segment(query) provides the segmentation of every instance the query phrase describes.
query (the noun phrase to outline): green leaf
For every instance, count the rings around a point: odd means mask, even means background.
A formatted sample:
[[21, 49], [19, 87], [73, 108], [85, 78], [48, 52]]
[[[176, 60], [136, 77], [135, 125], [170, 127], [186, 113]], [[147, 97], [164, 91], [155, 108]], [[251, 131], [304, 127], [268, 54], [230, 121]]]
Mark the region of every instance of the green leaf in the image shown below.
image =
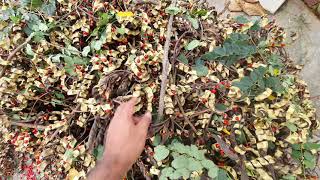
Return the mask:
[[294, 150], [301, 150], [301, 144], [293, 144], [291, 145]]
[[48, 30], [48, 26], [44, 23], [39, 23], [38, 26], [39, 30], [43, 32], [46, 32]]
[[176, 172], [176, 173], [180, 175], [181, 178], [181, 175], [184, 179], [188, 179], [189, 178], [191, 173], [188, 169], [184, 168], [179, 168], [181, 169], [177, 169]]
[[316, 162], [314, 158], [314, 160], [305, 160], [307, 159], [303, 160], [303, 164], [304, 164], [306, 168], [312, 169], [316, 166]]
[[282, 176], [282, 179], [285, 180], [296, 180], [296, 177], [292, 175], [285, 175], [287, 176]]
[[81, 56], [87, 57], [87, 56], [90, 51], [90, 46], [88, 46], [84, 47], [84, 48], [81, 54], [83, 55]]
[[199, 150], [197, 146], [193, 145], [191, 145], [190, 148], [190, 155], [195, 158], [199, 160], [203, 160], [207, 159], [205, 157], [205, 150]]
[[54, 94], [56, 98], [64, 100], [62, 99], [65, 99], [65, 96], [61, 93], [57, 91], [54, 91]]
[[117, 28], [117, 32], [122, 35], [124, 35], [126, 33], [126, 29], [124, 28]]
[[179, 142], [175, 142], [171, 144], [170, 149], [171, 150], [177, 152], [181, 154], [190, 154], [190, 147], [188, 146], [186, 146], [182, 144]]
[[157, 133], [154, 137], [154, 141], [153, 139], [152, 144], [154, 146], [156, 146], [160, 145], [161, 141], [161, 136], [158, 134]]
[[265, 82], [267, 87], [268, 87], [274, 91], [275, 92], [279, 93], [283, 93], [284, 91], [284, 87], [283, 87], [281, 82], [279, 78], [277, 77], [269, 77], [267, 78], [266, 78]]
[[154, 157], [157, 161], [161, 161], [167, 158], [169, 154], [169, 150], [163, 145], [157, 145], [159, 146], [155, 147], [154, 152], [155, 152]]
[[42, 5], [41, 10], [43, 12], [49, 16], [53, 16], [55, 14], [56, 10], [56, 1], [54, 0], [49, 0], [48, 2]]
[[205, 159], [207, 160], [202, 160], [201, 162], [202, 166], [206, 168], [207, 170], [215, 168], [219, 169], [218, 168], [213, 162], [214, 161], [209, 160]]
[[215, 109], [221, 112], [225, 112], [227, 110], [227, 106], [223, 104], [218, 103], [220, 104], [215, 104]]
[[196, 71], [198, 76], [205, 76], [207, 75], [209, 71], [207, 67], [205, 66], [203, 61], [199, 59], [195, 61], [197, 62], [196, 63], [194, 67], [193, 67], [195, 71]]
[[230, 179], [227, 172], [224, 170], [219, 168], [218, 173], [218, 177], [217, 175], [216, 180], [226, 180]]
[[179, 55], [177, 59], [183, 63], [184, 64], [188, 65], [188, 60], [186, 56], [185, 57], [185, 53], [184, 55], [183, 53]]
[[191, 163], [187, 160], [189, 159], [184, 155], [180, 155], [180, 156], [175, 157], [171, 164], [171, 166], [175, 168], [175, 169], [184, 168], [189, 164], [187, 163]]
[[309, 150], [313, 150], [313, 149], [317, 150], [320, 149], [320, 144], [316, 143], [312, 143], [308, 142], [308, 143], [303, 144], [304, 149]]
[[216, 168], [212, 168], [208, 170], [208, 176], [212, 178], [216, 178], [219, 174], [219, 170], [220, 172], [219, 168], [215, 167]]
[[242, 15], [238, 16], [235, 18], [235, 20], [236, 22], [240, 24], [244, 24], [250, 22], [247, 18]]
[[239, 59], [246, 58], [256, 53], [257, 53], [257, 49], [255, 46], [251, 45], [249, 40], [250, 38], [249, 36], [245, 34], [233, 33], [229, 35], [229, 37], [223, 42], [222, 47], [218, 47], [214, 49], [214, 50], [203, 55], [201, 58], [205, 60], [217, 60], [228, 66], [229, 66], [237, 62]]
[[96, 40], [98, 41], [92, 41], [91, 45], [91, 49], [92, 48], [96, 50], [100, 50], [103, 44], [104, 43], [100, 40]]
[[176, 15], [181, 11], [180, 8], [172, 6], [170, 6], [166, 8], [165, 11], [167, 13], [171, 15]]
[[298, 128], [297, 127], [294, 123], [288, 122], [284, 125], [286, 125], [288, 127], [291, 132], [296, 132]]
[[99, 27], [107, 25], [110, 20], [113, 16], [107, 13], [100, 13], [99, 16], [99, 20], [97, 24], [98, 24], [98, 28]]
[[188, 157], [188, 161], [186, 165], [187, 165], [187, 169], [189, 169], [191, 171], [199, 171], [203, 169], [203, 167], [201, 163], [199, 163], [201, 162], [195, 159], [190, 157], [189, 159]]
[[199, 46], [201, 42], [198, 40], [193, 40], [184, 48], [187, 50], [192, 50]]
[[192, 25], [194, 29], [198, 29], [199, 28], [199, 24], [197, 19], [190, 17], [192, 16], [187, 16], [187, 19], [191, 22], [191, 26]]
[[36, 8], [41, 7], [42, 3], [43, 3], [42, 0], [31, 0], [30, 6], [32, 7], [30, 8]]
[[101, 160], [103, 156], [104, 148], [102, 145], [98, 145], [93, 151], [93, 155], [95, 156], [97, 160]]
[[34, 56], [35, 54], [32, 49], [31, 45], [29, 44], [27, 44], [26, 47], [26, 53], [31, 56]]
[[303, 155], [300, 150], [292, 150], [292, 155], [291, 153], [292, 158], [297, 159], [295, 160], [300, 160], [301, 159]]
[[159, 177], [169, 177], [173, 174], [174, 170], [172, 167], [167, 167], [161, 170], [161, 176]]
[[208, 12], [206, 9], [196, 9], [198, 10], [193, 10], [192, 13], [192, 15], [201, 17], [202, 16], [206, 16]]
[[315, 159], [315, 156], [308, 151], [305, 151], [304, 154], [304, 158], [307, 160], [311, 161]]
[[248, 77], [246, 76], [242, 78], [240, 82], [235, 82], [234, 81], [233, 86], [239, 87], [237, 88], [240, 88], [241, 91], [245, 93], [245, 92], [252, 87], [254, 82]]

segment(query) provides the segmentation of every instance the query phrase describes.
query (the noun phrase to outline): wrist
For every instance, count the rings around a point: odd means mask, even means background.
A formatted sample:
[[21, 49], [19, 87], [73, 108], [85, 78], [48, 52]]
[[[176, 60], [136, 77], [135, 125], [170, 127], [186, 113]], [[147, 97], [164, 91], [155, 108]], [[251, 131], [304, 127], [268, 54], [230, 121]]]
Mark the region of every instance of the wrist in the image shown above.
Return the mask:
[[119, 167], [115, 166], [112, 162], [108, 160], [102, 159], [103, 160], [99, 161], [95, 168], [89, 173], [88, 179], [91, 180], [101, 180], [121, 180], [124, 174], [123, 175]]

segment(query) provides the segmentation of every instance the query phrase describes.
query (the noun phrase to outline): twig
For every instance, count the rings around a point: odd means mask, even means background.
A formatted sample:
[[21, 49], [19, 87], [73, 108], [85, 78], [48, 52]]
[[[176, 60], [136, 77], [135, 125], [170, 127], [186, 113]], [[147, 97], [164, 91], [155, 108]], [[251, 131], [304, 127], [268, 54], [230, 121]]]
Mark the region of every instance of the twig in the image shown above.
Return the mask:
[[191, 128], [194, 132], [195, 133], [197, 133], [197, 130], [196, 129], [191, 122], [187, 116], [186, 116], [181, 103], [177, 95], [175, 95], [176, 103], [177, 101], [180, 110], [185, 120], [190, 126]]
[[233, 153], [230, 149], [228, 144], [223, 141], [220, 137], [214, 134], [212, 134], [213, 138], [217, 141], [218, 145], [219, 143], [221, 148], [229, 158], [235, 161], [239, 160], [239, 158], [237, 154]]
[[[159, 122], [162, 120], [164, 111], [164, 98], [166, 90], [168, 74], [169, 65], [168, 58], [170, 41], [171, 37], [172, 26], [173, 20], [173, 16], [175, 15], [170, 15], [169, 21], [168, 23], [167, 30], [166, 39], [164, 47], [164, 56], [162, 64], [162, 77], [160, 93], [159, 101], [159, 105], [157, 121]], [[176, 4], [176, 0], [173, 0], [172, 4], [174, 5]]]
[[158, 2], [155, 0], [134, 0], [133, 3], [138, 5], [141, 4], [151, 4], [158, 5]]
[[93, 124], [89, 133], [88, 141], [86, 145], [89, 152], [90, 153], [92, 152], [94, 145], [94, 140], [96, 137], [98, 130], [98, 122], [99, 118], [97, 117], [96, 116]]
[[146, 180], [151, 180], [150, 176], [148, 175], [145, 167], [142, 161], [138, 161], [137, 164], [141, 172]]
[[[28, 43], [29, 43], [34, 35], [34, 33], [31, 33], [26, 40], [15, 49], [11, 52], [6, 60], [7, 61], [13, 60], [12, 59], [15, 55], [18, 52]], [[7, 68], [7, 66], [3, 66], [1, 71], [0, 74], [0, 79], [3, 76]]]
[[39, 130], [43, 130], [47, 128], [47, 126], [41, 125], [32, 124], [28, 123], [18, 122], [13, 121], [9, 121], [10, 124], [14, 126], [18, 126], [32, 128]]
[[[80, 104], [75, 107], [77, 108], [74, 108], [72, 112], [70, 114], [66, 123], [67, 124], [69, 124], [73, 118], [76, 112], [80, 108]], [[48, 143], [58, 134], [62, 127], [57, 128], [56, 130], [51, 136], [48, 140], [47, 143]]]

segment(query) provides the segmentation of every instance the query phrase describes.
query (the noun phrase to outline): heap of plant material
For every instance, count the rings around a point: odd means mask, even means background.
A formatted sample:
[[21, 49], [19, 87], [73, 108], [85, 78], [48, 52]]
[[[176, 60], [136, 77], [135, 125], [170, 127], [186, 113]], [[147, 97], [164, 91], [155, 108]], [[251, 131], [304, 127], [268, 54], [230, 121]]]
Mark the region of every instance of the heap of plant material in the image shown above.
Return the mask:
[[295, 75], [299, 68], [291, 64], [284, 49], [284, 31], [266, 18], [261, 18], [251, 21], [241, 17], [234, 19], [220, 19], [214, 9], [197, 1], [114, 1], [84, 0], [80, 1], [48, 0], [24, 0], [19, 2], [9, 1], [2, 4], [0, 24], [0, 65], [1, 147], [5, 147], [0, 153], [1, 175], [10, 176], [16, 171], [30, 179], [60, 179], [64, 178], [77, 179], [84, 177], [102, 155], [105, 131], [119, 103], [138, 96], [139, 102], [136, 106], [137, 115], [150, 110], [154, 116], [145, 150], [140, 158], [127, 175], [127, 179], [145, 178], [150, 179], [198, 179], [202, 178], [233, 179], [247, 178], [258, 179], [292, 179], [308, 176], [307, 170], [316, 167], [316, 152], [320, 146], [309, 139], [311, 131], [318, 128], [306, 84]]

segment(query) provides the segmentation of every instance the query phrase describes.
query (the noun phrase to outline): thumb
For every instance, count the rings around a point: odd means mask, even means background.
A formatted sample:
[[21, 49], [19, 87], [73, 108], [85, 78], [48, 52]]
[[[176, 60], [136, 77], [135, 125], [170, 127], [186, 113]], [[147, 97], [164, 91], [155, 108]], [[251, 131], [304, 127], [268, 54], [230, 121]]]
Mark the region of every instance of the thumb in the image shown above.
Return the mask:
[[142, 117], [140, 117], [138, 122], [137, 125], [139, 129], [144, 130], [147, 132], [149, 126], [151, 122], [152, 116], [150, 112], [145, 113]]

